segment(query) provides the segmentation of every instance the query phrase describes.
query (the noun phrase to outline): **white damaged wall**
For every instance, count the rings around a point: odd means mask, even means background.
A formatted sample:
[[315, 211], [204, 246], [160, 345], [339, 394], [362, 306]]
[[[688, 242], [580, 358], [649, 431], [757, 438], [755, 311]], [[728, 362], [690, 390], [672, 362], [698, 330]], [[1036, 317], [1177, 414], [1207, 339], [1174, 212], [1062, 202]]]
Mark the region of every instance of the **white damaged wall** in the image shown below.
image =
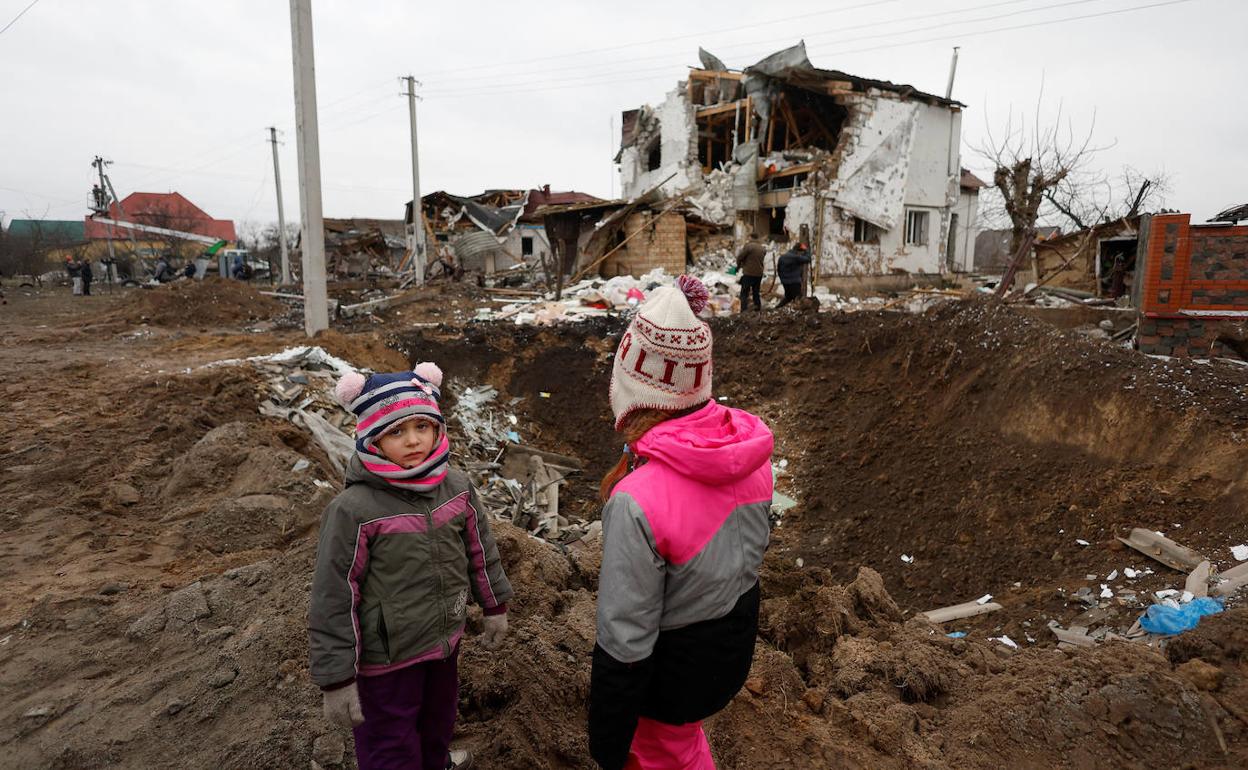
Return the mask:
[[853, 140], [841, 162], [838, 173], [828, 192], [837, 205], [856, 216], [884, 229], [892, 229], [903, 221], [908, 176], [917, 124], [918, 104], [877, 97], [868, 101], [857, 110]]
[[699, 190], [702, 185], [702, 172], [693, 141], [696, 132], [694, 108], [688, 101], [685, 87], [683, 83], [669, 93], [657, 110], [656, 117], [659, 123], [661, 156], [659, 169], [647, 169], [651, 137], [645, 137], [622, 152], [620, 167], [622, 197], [631, 199], [643, 193], [671, 175], [676, 175], [662, 186], [662, 192], [668, 196], [691, 190]]

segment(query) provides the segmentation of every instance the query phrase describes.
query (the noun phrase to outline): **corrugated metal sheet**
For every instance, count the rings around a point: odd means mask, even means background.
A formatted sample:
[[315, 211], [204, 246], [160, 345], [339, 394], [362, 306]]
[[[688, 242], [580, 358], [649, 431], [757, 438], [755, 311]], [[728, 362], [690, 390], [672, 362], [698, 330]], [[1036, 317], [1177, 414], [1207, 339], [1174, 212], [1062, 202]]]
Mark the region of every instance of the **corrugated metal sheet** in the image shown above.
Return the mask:
[[462, 235], [455, 239], [452, 245], [458, 260], [463, 260], [477, 257], [500, 248], [502, 242], [489, 232], [479, 231]]

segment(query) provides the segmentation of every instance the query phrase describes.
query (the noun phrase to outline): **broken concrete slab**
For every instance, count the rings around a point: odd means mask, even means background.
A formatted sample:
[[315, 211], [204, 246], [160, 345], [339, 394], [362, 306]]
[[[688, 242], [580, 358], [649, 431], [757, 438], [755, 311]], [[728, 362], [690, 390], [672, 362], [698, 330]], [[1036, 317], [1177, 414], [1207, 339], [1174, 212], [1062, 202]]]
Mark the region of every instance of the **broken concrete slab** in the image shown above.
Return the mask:
[[1001, 604], [994, 602], [985, 602], [972, 601], [923, 612], [920, 616], [934, 623], [941, 623], [986, 614], [1003, 608]]
[[1064, 642], [1071, 645], [1087, 647], [1096, 646], [1096, 640], [1087, 635], [1086, 630], [1082, 629], [1077, 631], [1073, 629], [1065, 629], [1055, 626], [1050, 629], [1060, 642]]
[[1190, 572], [1206, 559], [1197, 552], [1181, 545], [1160, 534], [1143, 528], [1134, 528], [1128, 538], [1117, 538], [1120, 542], [1174, 569], [1184, 572]]
[[1210, 592], [1215, 596], [1224, 597], [1230, 596], [1248, 583], [1248, 563], [1244, 563], [1216, 575], [1216, 582]]
[[1200, 563], [1188, 576], [1185, 583], [1185, 592], [1190, 593], [1194, 597], [1208, 596], [1209, 580], [1212, 569], [1211, 561], [1205, 560]]

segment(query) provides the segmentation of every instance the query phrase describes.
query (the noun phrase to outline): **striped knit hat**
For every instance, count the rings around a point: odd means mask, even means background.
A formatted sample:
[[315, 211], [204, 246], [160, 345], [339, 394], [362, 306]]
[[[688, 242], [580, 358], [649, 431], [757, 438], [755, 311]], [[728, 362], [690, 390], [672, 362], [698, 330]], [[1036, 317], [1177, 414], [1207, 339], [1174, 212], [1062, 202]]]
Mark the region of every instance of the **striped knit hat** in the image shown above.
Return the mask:
[[[356, 450], [358, 458], [367, 470], [398, 487], [418, 491], [431, 490], [443, 481], [447, 472], [449, 457], [449, 442], [445, 428], [445, 421], [438, 404], [442, 374], [441, 369], [429, 361], [417, 365], [412, 371], [372, 374], [367, 377], [355, 371], [344, 375], [336, 385], [335, 394], [340, 403], [356, 416]], [[434, 449], [421, 464], [412, 468], [406, 468], [391, 462], [374, 444], [389, 428], [412, 419], [426, 419], [436, 424], [440, 430]]]
[[614, 428], [620, 429], [628, 415], [637, 410], [646, 408], [676, 411], [706, 403], [712, 396], [712, 336], [708, 325], [696, 316], [707, 306], [709, 295], [704, 285], [693, 276], [680, 275], [677, 288], [663, 287], [655, 289], [639, 309], [617, 347], [609, 393], [609, 400], [616, 419]]

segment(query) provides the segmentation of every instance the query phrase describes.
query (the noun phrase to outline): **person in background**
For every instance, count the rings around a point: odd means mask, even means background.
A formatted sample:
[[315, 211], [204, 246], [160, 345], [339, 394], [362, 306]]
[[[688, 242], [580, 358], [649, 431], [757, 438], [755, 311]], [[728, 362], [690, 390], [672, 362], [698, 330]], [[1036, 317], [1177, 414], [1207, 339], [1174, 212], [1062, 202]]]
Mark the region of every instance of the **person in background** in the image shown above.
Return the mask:
[[65, 263], [65, 270], [71, 281], [72, 291], [72, 295], [77, 296], [82, 294], [82, 285], [79, 264], [71, 257], [67, 256]]
[[162, 254], [158, 259], [155, 265], [154, 276], [154, 280], [160, 283], [168, 282], [174, 278], [174, 274], [167, 257]]
[[761, 242], [761, 237], [759, 233], [753, 232], [738, 254], [736, 260], [737, 267], [740, 271], [740, 309], [743, 313], [749, 308], [751, 296], [756, 310], [762, 311], [761, 294], [761, 284], [765, 273], [764, 260], [766, 249]]
[[783, 254], [777, 262], [777, 276], [784, 289], [784, 299], [775, 307], [779, 308], [800, 297], [804, 270], [811, 261], [808, 245], [800, 241], [796, 246]]
[[195, 263], [188, 258], [182, 271], [182, 274], [185, 278], [190, 279], [195, 277], [197, 269]]
[[92, 263], [88, 257], [84, 257], [79, 265], [79, 272], [82, 283], [82, 292], [83, 296], [90, 296], [90, 286], [93, 279]]

